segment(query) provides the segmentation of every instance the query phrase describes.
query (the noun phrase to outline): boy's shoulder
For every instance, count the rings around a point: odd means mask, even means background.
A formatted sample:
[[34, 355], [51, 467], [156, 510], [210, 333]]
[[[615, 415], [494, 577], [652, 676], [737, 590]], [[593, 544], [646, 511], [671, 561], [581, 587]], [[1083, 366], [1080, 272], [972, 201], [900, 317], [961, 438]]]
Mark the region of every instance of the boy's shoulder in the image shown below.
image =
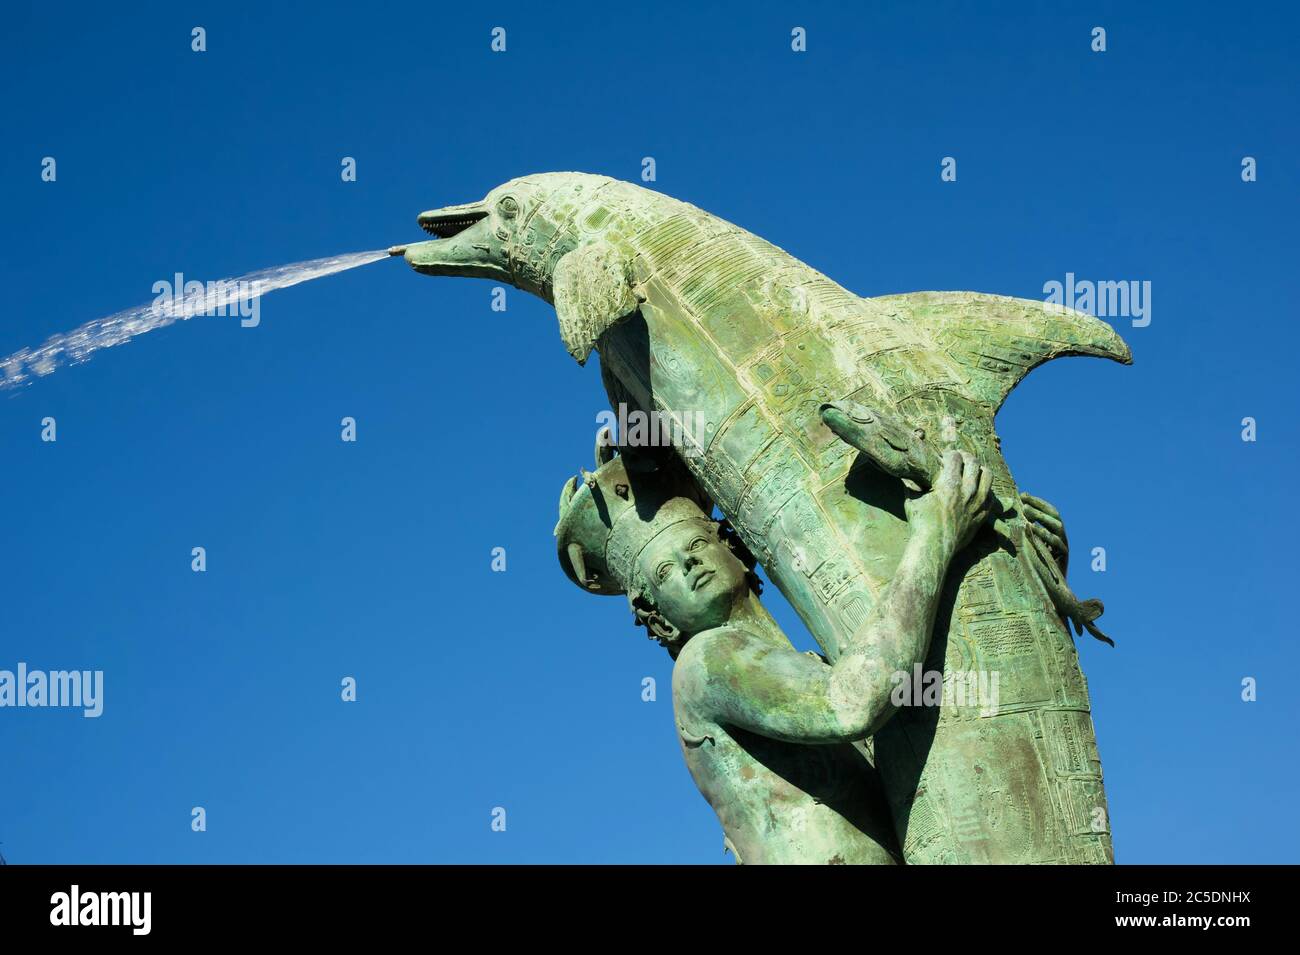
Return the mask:
[[729, 624], [724, 624], [697, 634], [687, 641], [677, 658], [675, 670], [684, 665], [688, 668], [704, 664], [720, 656], [726, 657], [736, 650], [742, 649], [757, 639], [745, 629]]
[[724, 674], [740, 656], [748, 656], [753, 650], [770, 645], [745, 629], [727, 624], [697, 634], [687, 641], [678, 656], [674, 666], [673, 677], [674, 690], [689, 691], [693, 689], [701, 690], [715, 678]]
[[730, 662], [755, 638], [747, 630], [727, 624], [697, 634], [685, 643], [675, 662], [672, 675], [673, 704], [680, 733], [689, 746], [694, 739], [716, 738], [718, 727], [713, 713], [717, 679], [724, 679]]

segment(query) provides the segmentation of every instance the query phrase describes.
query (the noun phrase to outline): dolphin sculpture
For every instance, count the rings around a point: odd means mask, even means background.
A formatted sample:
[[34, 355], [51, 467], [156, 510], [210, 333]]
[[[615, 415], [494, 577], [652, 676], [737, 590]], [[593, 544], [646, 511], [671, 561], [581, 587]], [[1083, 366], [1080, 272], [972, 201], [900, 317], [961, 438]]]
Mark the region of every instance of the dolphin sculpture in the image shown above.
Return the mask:
[[[1011, 389], [1035, 366], [1061, 355], [1092, 355], [1130, 363], [1130, 350], [1110, 327], [1090, 316], [1041, 302], [966, 292], [929, 292], [861, 298], [769, 242], [699, 208], [627, 182], [583, 173], [545, 173], [518, 178], [493, 189], [484, 200], [422, 213], [417, 222], [436, 239], [394, 249], [420, 274], [479, 277], [510, 284], [555, 305], [564, 346], [580, 364], [596, 349], [611, 402], [692, 421], [677, 449], [704, 491], [725, 514], [832, 661], [888, 583], [908, 536], [899, 480], [886, 474], [890, 453], [872, 436], [906, 430], [918, 448], [967, 450], [992, 471], [1000, 517], [953, 566], [925, 670], [944, 673], [942, 705], [902, 706], [874, 739], [875, 755], [907, 862], [1104, 863], [1113, 861], [1108, 813], [1086, 682], [1062, 611], [1062, 580], [1045, 573], [994, 429], [994, 415]], [[949, 675], [992, 674], [996, 700], [972, 705], [950, 692]], [[877, 409], [892, 427], [873, 431], [861, 409]], [[924, 479], [922, 463], [897, 476]]]

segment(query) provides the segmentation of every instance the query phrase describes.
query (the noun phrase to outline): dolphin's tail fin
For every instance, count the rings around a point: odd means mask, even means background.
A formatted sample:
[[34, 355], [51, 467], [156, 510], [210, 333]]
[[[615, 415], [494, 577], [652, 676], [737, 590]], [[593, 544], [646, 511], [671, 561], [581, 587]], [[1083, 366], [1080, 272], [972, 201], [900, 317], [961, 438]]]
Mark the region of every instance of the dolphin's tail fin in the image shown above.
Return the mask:
[[1068, 308], [1038, 301], [971, 292], [918, 292], [868, 300], [900, 311], [908, 321], [937, 342], [941, 349], [970, 373], [969, 387], [974, 396], [996, 412], [1008, 394], [1028, 372], [1049, 359], [1069, 355], [1087, 355], [1109, 358], [1128, 365], [1133, 361], [1129, 347], [1109, 325], [1089, 315]]

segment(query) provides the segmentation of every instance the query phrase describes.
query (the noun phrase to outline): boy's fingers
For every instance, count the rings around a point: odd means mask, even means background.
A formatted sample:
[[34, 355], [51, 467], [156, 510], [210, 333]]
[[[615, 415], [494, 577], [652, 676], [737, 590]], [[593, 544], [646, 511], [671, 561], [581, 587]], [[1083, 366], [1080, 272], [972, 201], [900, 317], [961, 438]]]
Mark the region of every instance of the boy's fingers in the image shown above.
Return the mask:
[[944, 455], [941, 477], [948, 482], [960, 486], [962, 471], [962, 460], [960, 452], [953, 450], [948, 450]]
[[992, 505], [992, 501], [990, 497], [991, 484], [992, 480], [992, 470], [986, 467], [981, 467], [980, 472], [977, 493], [978, 499], [986, 505], [991, 511]]
[[1031, 524], [1029, 528], [1039, 539], [1044, 541], [1049, 547], [1058, 552], [1064, 553], [1066, 550], [1065, 542], [1059, 537], [1039, 525]]
[[963, 452], [962, 456], [963, 462], [963, 468], [961, 488], [964, 500], [973, 500], [978, 487], [982, 469], [975, 462], [973, 456], [968, 453]]
[[1042, 511], [1035, 506], [1025, 503], [1024, 512], [1027, 519], [1031, 521], [1036, 521], [1059, 536], [1065, 537], [1064, 525], [1059, 518]]
[[1060, 514], [1054, 506], [1042, 499], [1022, 491], [1020, 497], [1021, 501], [1029, 505], [1058, 519], [1060, 518]]

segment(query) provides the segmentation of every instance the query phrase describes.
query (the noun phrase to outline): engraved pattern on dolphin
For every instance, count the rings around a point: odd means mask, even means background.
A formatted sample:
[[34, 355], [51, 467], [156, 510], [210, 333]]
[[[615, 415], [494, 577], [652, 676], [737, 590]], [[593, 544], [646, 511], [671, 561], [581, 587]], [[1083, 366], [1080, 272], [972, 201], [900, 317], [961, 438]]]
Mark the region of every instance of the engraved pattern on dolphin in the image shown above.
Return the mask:
[[1108, 814], [1087, 689], [1073, 640], [1033, 562], [1017, 488], [1001, 453], [993, 418], [1009, 391], [1035, 366], [1061, 355], [1092, 355], [1130, 363], [1129, 349], [1110, 327], [1092, 317], [1040, 302], [968, 292], [927, 292], [863, 299], [756, 235], [688, 204], [629, 183], [581, 173], [547, 173], [518, 178], [491, 191], [484, 201], [421, 214], [420, 224], [438, 239], [406, 246], [405, 258], [419, 273], [488, 277], [536, 294], [555, 306], [564, 346], [581, 363], [596, 349], [611, 402], [684, 416], [687, 467], [732, 523], [832, 660], [888, 583], [908, 535], [898, 482], [880, 473], [826, 427], [819, 409], [843, 400], [881, 409], [917, 428], [930, 442], [967, 451], [992, 470], [1001, 516], [954, 565], [939, 614], [927, 670], [998, 672], [1000, 700], [996, 709], [950, 705], [902, 708], [875, 738], [875, 750], [907, 862], [1102, 863], [1113, 861]]

